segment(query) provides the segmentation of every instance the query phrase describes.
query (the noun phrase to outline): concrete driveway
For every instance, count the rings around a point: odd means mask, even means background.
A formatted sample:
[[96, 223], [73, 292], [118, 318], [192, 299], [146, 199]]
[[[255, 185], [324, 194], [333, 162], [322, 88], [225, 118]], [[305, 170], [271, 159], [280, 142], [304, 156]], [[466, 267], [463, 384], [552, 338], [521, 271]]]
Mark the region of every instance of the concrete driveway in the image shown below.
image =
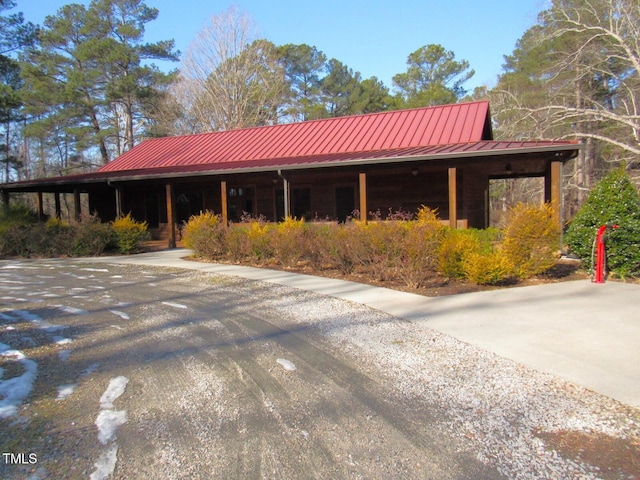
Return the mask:
[[425, 323], [430, 328], [541, 371], [552, 374], [640, 409], [640, 285], [610, 281], [605, 284], [594, 284], [588, 281], [575, 281], [481, 292], [445, 297], [428, 297], [344, 281], [249, 267], [203, 263], [184, 260], [191, 252], [185, 248], [132, 256], [104, 258], [100, 261], [175, 267], [230, 275], [284, 285], [352, 301], [404, 319]]

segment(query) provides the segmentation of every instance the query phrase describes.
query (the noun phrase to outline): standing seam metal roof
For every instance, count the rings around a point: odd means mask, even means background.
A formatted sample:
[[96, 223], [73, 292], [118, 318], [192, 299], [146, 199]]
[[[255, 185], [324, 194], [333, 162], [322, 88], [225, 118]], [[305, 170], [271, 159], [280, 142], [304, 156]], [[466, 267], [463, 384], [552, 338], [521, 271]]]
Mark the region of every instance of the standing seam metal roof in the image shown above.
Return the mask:
[[99, 172], [111, 172], [183, 166], [212, 165], [222, 163], [256, 161], [288, 158], [321, 156], [337, 154], [353, 154], [376, 151], [470, 143], [492, 139], [483, 137], [489, 118], [489, 105], [487, 101], [475, 102], [325, 119], [304, 122], [174, 137], [168, 137], [146, 140], [107, 165], [101, 168]]

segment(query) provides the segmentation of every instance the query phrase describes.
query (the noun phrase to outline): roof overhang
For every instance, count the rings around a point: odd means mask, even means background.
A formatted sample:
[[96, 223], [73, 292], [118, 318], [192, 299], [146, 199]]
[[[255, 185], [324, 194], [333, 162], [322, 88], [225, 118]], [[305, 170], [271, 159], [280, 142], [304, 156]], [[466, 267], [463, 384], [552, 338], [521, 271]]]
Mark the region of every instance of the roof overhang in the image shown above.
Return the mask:
[[582, 146], [577, 142], [539, 141], [517, 142], [484, 141], [465, 144], [409, 148], [363, 152], [332, 154], [242, 161], [194, 164], [189, 165], [126, 170], [97, 172], [31, 180], [2, 184], [0, 190], [8, 192], [49, 191], [70, 191], [83, 185], [98, 184], [111, 184], [138, 181], [172, 179], [194, 177], [231, 175], [270, 172], [280, 172], [328, 168], [384, 165], [423, 161], [447, 163], [451, 166], [473, 160], [483, 160], [500, 159], [505, 156], [528, 158], [532, 156], [541, 156], [563, 162], [575, 157]]

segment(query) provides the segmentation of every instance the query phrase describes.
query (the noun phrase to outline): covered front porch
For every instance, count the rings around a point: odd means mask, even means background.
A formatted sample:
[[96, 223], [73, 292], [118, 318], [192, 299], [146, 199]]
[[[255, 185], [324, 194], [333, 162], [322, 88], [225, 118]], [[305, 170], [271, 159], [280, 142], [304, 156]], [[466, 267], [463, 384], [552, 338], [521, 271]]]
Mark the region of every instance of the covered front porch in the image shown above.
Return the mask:
[[170, 248], [175, 246], [181, 225], [193, 215], [208, 210], [220, 214], [225, 222], [238, 222], [247, 217], [262, 217], [269, 221], [279, 221], [288, 216], [313, 220], [343, 222], [352, 217], [365, 221], [373, 215], [385, 219], [390, 212], [414, 212], [423, 205], [436, 210], [440, 218], [452, 228], [486, 228], [489, 224], [489, 181], [498, 178], [543, 177], [545, 186], [544, 200], [551, 203], [559, 224], [563, 223], [562, 208], [562, 163], [571, 157], [572, 151], [534, 151], [442, 159], [427, 158], [386, 161], [364, 161], [346, 165], [325, 165], [286, 166], [270, 169], [231, 169], [220, 171], [165, 173], [154, 171], [135, 175], [112, 173], [108, 175], [98, 173], [16, 183], [2, 186], [3, 201], [7, 206], [11, 194], [17, 192], [33, 192], [39, 217], [62, 216], [61, 195], [71, 196], [71, 214], [77, 218], [83, 213], [95, 214], [105, 222], [130, 213], [136, 220], [146, 221], [156, 237], [166, 240]]

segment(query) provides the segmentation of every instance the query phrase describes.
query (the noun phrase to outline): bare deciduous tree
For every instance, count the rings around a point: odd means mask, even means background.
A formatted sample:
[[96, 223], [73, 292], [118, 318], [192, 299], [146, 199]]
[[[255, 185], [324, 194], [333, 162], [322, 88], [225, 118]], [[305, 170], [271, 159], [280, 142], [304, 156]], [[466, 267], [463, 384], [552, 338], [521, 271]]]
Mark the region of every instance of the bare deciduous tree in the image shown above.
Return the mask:
[[181, 84], [176, 91], [185, 111], [194, 123], [194, 131], [209, 131], [222, 130], [277, 123], [277, 110], [285, 89], [284, 73], [276, 54], [275, 47], [268, 41], [258, 39], [257, 29], [250, 17], [234, 6], [219, 15], [215, 16], [197, 35], [185, 54], [181, 70]]
[[540, 14], [538, 24], [528, 30], [520, 40], [512, 56], [507, 57], [506, 72], [501, 78], [497, 88], [491, 92], [493, 110], [500, 125], [497, 130], [524, 133], [530, 137], [581, 139], [584, 145], [580, 155], [573, 163], [573, 171], [568, 183], [577, 196], [569, 201], [575, 205], [581, 204], [585, 194], [600, 176], [614, 164], [625, 162], [628, 169], [637, 168], [640, 161], [640, 3], [636, 0], [553, 0], [551, 6]]

